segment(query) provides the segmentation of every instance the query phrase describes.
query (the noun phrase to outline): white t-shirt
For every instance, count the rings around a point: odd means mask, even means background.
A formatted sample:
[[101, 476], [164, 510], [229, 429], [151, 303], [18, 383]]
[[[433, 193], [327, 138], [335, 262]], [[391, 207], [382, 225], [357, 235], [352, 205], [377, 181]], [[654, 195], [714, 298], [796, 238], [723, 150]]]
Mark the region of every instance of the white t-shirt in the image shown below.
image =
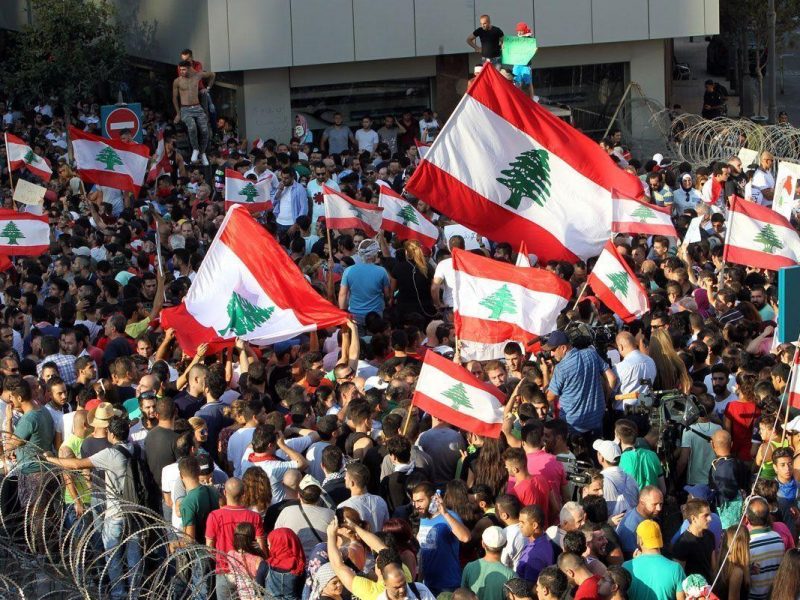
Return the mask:
[[241, 463], [247, 447], [251, 442], [255, 427], [244, 427], [235, 431], [229, 439], [227, 454], [229, 463], [234, 466], [234, 477], [241, 477], [242, 472], [241, 467]]
[[775, 185], [775, 180], [771, 173], [765, 171], [759, 168], [755, 172], [752, 178], [751, 185], [752, 195], [753, 201], [765, 206], [771, 206], [772, 201], [765, 198], [762, 193], [762, 190], [767, 189], [774, 189]]
[[51, 407], [49, 403], [44, 406], [50, 414], [52, 418], [54, 427], [54, 431], [59, 433], [62, 435], [62, 439], [66, 439], [66, 435], [64, 433], [64, 413]]
[[102, 202], [106, 202], [112, 205], [112, 215], [115, 217], [119, 217], [124, 207], [124, 203], [122, 191], [114, 188], [98, 185], [97, 188], [102, 193]]
[[377, 132], [371, 129], [367, 130], [361, 128], [355, 132], [354, 136], [357, 143], [359, 152], [367, 151], [371, 153], [373, 152], [380, 141]]
[[453, 291], [455, 283], [455, 279], [454, 270], [452, 262], [452, 258], [446, 258], [437, 264], [434, 274], [434, 280], [443, 281], [442, 290], [442, 304], [446, 307], [453, 308]]
[[516, 571], [517, 566], [522, 552], [528, 541], [521, 533], [519, 523], [515, 523], [504, 528], [507, 542], [501, 553], [501, 562], [506, 566]]

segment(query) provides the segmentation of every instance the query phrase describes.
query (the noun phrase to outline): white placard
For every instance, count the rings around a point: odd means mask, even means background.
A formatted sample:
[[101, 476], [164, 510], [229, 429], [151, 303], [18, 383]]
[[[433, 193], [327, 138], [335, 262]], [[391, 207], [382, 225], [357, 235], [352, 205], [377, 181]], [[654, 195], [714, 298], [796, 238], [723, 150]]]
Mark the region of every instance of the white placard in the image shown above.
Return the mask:
[[685, 235], [683, 241], [683, 245], [687, 245], [691, 243], [700, 242], [702, 239], [700, 230], [702, 217], [698, 215], [698, 217], [693, 218], [688, 227]]
[[456, 235], [458, 235], [464, 238], [465, 246], [465, 250], [473, 250], [481, 247], [482, 236], [460, 224], [446, 225], [444, 228], [445, 239], [449, 242], [450, 238]]
[[33, 205], [35, 206], [43, 204], [44, 196], [47, 190], [43, 187], [39, 185], [31, 183], [21, 178], [16, 181], [16, 186], [14, 190], [13, 200], [16, 202], [28, 205]]
[[790, 220], [792, 211], [795, 206], [795, 197], [797, 189], [797, 182], [800, 177], [800, 164], [782, 161], [779, 164], [775, 181], [775, 186], [772, 207], [775, 211]]
[[758, 164], [758, 158], [759, 152], [748, 148], [742, 147], [739, 152], [737, 156], [741, 160], [742, 164], [742, 168], [745, 172], [751, 164]]

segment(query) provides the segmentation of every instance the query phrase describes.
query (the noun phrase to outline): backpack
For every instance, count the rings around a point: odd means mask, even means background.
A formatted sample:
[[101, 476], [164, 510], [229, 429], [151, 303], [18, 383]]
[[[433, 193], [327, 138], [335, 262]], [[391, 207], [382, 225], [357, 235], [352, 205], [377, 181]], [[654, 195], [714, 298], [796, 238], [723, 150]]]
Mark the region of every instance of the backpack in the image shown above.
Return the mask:
[[115, 447], [126, 459], [126, 468], [124, 481], [120, 492], [123, 500], [149, 508], [160, 513], [160, 498], [156, 491], [158, 487], [144, 460], [143, 454], [140, 448], [134, 443], [132, 455], [123, 445], [119, 444]]

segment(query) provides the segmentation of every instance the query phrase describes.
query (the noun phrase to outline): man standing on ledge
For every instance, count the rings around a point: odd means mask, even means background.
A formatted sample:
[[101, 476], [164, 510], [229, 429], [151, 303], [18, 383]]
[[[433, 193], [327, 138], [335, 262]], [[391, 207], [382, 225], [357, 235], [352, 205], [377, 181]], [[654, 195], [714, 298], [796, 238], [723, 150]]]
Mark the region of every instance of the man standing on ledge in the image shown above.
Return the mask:
[[[500, 63], [502, 40], [504, 34], [501, 29], [492, 25], [489, 16], [484, 14], [479, 18], [480, 27], [473, 32], [466, 40], [467, 44], [472, 47], [475, 51], [480, 53], [484, 62], [488, 61], [497, 67]], [[480, 39], [481, 45], [479, 46], [475, 43], [476, 39]]]
[[179, 63], [179, 76], [173, 81], [173, 105], [176, 111], [175, 122], [183, 121], [187, 128], [190, 142], [192, 148], [191, 163], [196, 163], [199, 157], [204, 166], [208, 166], [209, 162], [205, 154], [209, 136], [209, 127], [208, 118], [200, 103], [198, 90], [199, 80], [207, 80], [207, 90], [214, 84], [215, 76], [214, 72], [195, 71], [191, 61], [186, 60]]

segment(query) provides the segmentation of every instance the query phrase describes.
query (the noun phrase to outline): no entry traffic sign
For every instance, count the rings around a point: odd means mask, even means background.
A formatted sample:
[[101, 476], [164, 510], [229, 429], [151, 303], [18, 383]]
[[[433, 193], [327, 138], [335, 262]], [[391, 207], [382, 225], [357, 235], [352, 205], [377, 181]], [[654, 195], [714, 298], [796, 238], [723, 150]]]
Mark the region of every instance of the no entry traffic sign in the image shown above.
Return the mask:
[[141, 116], [141, 104], [137, 103], [132, 104], [116, 105], [107, 105], [101, 107], [101, 113], [102, 133], [104, 137], [118, 139], [122, 131], [127, 130], [131, 132], [134, 141], [142, 143]]

